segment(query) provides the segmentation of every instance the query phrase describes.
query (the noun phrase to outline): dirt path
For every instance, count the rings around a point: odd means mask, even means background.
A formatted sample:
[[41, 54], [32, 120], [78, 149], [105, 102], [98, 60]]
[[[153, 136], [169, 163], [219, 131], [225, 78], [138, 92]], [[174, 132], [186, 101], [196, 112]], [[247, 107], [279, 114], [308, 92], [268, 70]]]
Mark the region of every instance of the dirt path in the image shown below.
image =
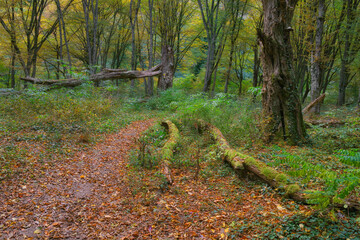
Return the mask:
[[0, 182], [0, 239], [201, 239], [249, 239], [256, 238], [261, 229], [299, 211], [303, 212], [308, 211], [302, 206], [295, 211], [295, 204], [289, 201], [285, 202], [264, 184], [255, 184], [241, 180], [234, 174], [231, 169], [216, 159], [210, 164], [210, 168], [202, 169], [201, 178], [194, 180], [194, 171], [193, 167], [173, 168], [174, 180], [175, 184], [165, 192], [161, 192], [161, 180], [158, 169], [135, 169], [129, 165], [128, 155], [135, 147], [135, 141], [143, 131], [153, 124], [152, 120], [134, 122], [117, 134], [109, 135], [106, 139], [89, 150], [76, 153], [74, 157], [58, 160], [50, 160], [37, 167], [38, 171], [11, 178]]
[[108, 136], [106, 140], [96, 145], [92, 150], [77, 153], [73, 158], [63, 160], [52, 165], [45, 164], [45, 170], [37, 173], [34, 179], [29, 178], [25, 182], [17, 183], [9, 181], [0, 183], [1, 192], [0, 201], [0, 239], [54, 238], [69, 239], [91, 239], [108, 238], [112, 236], [119, 236], [126, 231], [128, 225], [137, 221], [132, 219], [129, 211], [132, 205], [132, 196], [128, 189], [127, 166], [127, 156], [133, 147], [135, 139], [152, 124], [152, 120], [134, 122], [129, 126], [116, 134]]

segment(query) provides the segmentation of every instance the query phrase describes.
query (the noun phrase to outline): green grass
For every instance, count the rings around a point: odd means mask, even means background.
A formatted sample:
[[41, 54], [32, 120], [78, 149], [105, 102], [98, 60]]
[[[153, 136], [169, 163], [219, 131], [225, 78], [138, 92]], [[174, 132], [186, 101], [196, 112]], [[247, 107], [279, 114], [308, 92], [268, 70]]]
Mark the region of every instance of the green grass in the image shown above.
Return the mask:
[[[139, 111], [132, 109], [129, 105], [128, 95], [120, 90], [109, 89], [108, 87], [96, 88], [90, 85], [85, 84], [73, 89], [59, 89], [46, 92], [35, 89], [30, 89], [20, 95], [0, 98], [0, 139], [1, 143], [0, 150], [0, 179], [13, 176], [14, 174], [26, 171], [29, 166], [46, 161], [54, 161], [57, 155], [70, 156], [75, 152], [84, 148], [102, 139], [103, 135], [117, 131], [133, 121], [157, 116], [157, 111], [149, 111], [145, 110]], [[35, 156], [30, 155], [33, 150]]]

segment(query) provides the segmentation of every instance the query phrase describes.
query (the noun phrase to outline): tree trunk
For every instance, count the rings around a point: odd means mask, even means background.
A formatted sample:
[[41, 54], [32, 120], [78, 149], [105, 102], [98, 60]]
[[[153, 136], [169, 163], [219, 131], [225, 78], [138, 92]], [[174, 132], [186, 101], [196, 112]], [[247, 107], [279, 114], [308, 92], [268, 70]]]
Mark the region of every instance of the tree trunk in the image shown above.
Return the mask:
[[[345, 104], [346, 90], [348, 79], [348, 69], [346, 60], [342, 59], [341, 62], [340, 76], [339, 83], [338, 102], [337, 101], [338, 106], [342, 106]], [[345, 54], [348, 50], [347, 49], [346, 51], [348, 43], [347, 45], [345, 42], [344, 59], [346, 55]]]
[[[132, 35], [131, 46], [132, 50], [131, 55], [131, 68], [132, 70], [136, 70], [137, 64], [137, 59], [136, 39], [135, 40], [136, 36], [135, 29], [137, 21], [138, 13], [138, 11], [140, 7], [141, 0], [138, 0], [137, 5], [133, 11], [133, 8], [134, 0], [131, 0], [130, 3], [130, 16], [131, 34]], [[134, 89], [135, 85], [135, 81], [133, 80], [131, 80], [131, 88]], [[134, 10], [134, 14], [133, 12]]]
[[[322, 48], [322, 38], [324, 25], [325, 15], [325, 0], [319, 0], [318, 3], [319, 3], [318, 8], [318, 14], [316, 30], [315, 39], [315, 49], [312, 51], [311, 56], [311, 100], [312, 102], [316, 100], [320, 95], [320, 88], [322, 80], [321, 77], [323, 76], [322, 73], [322, 69], [321, 64], [322, 58], [321, 54]], [[317, 104], [311, 111], [316, 114], [320, 114], [320, 104]]]
[[344, 105], [345, 103], [346, 89], [348, 81], [349, 75], [348, 63], [350, 47], [350, 40], [351, 20], [350, 22], [351, 14], [351, 6], [348, 6], [351, 4], [351, 0], [347, 0], [347, 22], [345, 36], [345, 41], [343, 53], [341, 60], [341, 65], [340, 74], [339, 85], [338, 100], [337, 104], [340, 106]]
[[[163, 43], [162, 46], [161, 53], [161, 57], [162, 73], [160, 76], [158, 83], [158, 89], [163, 91], [164, 90], [171, 88], [173, 84], [174, 70], [174, 53], [171, 47], [169, 46], [165, 43]], [[161, 39], [165, 39], [167, 38], [163, 38]]]
[[214, 70], [213, 76], [214, 76], [213, 82], [211, 90], [211, 97], [214, 98], [215, 96], [216, 81], [217, 79], [217, 65]]
[[10, 87], [14, 89], [15, 87], [15, 66], [16, 54], [15, 50], [13, 46], [11, 46], [12, 52], [11, 60], [10, 75]]
[[304, 141], [306, 137], [306, 133], [301, 110], [301, 104], [299, 98], [294, 75], [292, 63], [292, 48], [290, 42], [291, 22], [297, 0], [291, 0], [287, 1], [279, 0], [262, 0], [264, 13], [264, 31], [258, 30], [258, 34], [261, 44], [261, 59], [263, 67], [263, 82], [262, 95], [264, 134], [266, 142], [271, 141], [282, 126], [282, 133], [285, 139], [289, 137], [292, 144], [297, 144]]
[[67, 38], [65, 24], [61, 7], [59, 0], [56, 0], [56, 2], [58, 9], [59, 16], [60, 20], [59, 21], [59, 25], [61, 25], [63, 29], [63, 35], [66, 48], [68, 59], [69, 74], [67, 75], [71, 76], [72, 75], [71, 72], [72, 65], [70, 53], [69, 46]]
[[224, 93], [227, 93], [228, 91], [228, 85], [230, 80], [230, 76], [232, 68], [233, 57], [235, 46], [235, 42], [233, 41], [231, 41], [230, 55], [229, 57], [228, 68], [226, 73], [226, 77], [225, 84]]
[[258, 85], [258, 78], [260, 65], [259, 61], [258, 50], [258, 44], [257, 42], [253, 48], [254, 56], [253, 73], [253, 78], [252, 85], [253, 87], [257, 87]]
[[215, 53], [216, 43], [214, 39], [212, 39], [208, 44], [208, 49], [206, 65], [206, 69], [204, 83], [203, 91], [207, 93], [210, 89], [211, 84], [212, 80], [212, 76], [215, 59]]
[[[149, 44], [149, 68], [152, 68], [153, 62], [153, 34], [154, 36], [153, 27], [153, 20], [152, 16], [153, 10], [153, 1], [155, 0], [149, 0], [149, 39], [150, 37]], [[148, 79], [148, 83], [146, 91], [146, 95], [151, 96], [153, 95], [154, 82], [153, 77], [149, 77]]]

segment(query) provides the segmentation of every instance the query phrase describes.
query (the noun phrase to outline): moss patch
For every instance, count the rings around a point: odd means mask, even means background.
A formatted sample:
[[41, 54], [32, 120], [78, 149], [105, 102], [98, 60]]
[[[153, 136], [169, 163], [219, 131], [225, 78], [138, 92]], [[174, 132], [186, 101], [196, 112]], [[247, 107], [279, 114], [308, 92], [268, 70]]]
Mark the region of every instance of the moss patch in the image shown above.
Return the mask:
[[286, 189], [286, 195], [288, 196], [300, 191], [300, 189], [301, 189], [299, 185], [295, 184], [291, 184], [291, 185], [286, 186], [285, 191]]
[[275, 180], [281, 184], [286, 184], [288, 182], [288, 178], [285, 174], [282, 173], [278, 174], [275, 178]]

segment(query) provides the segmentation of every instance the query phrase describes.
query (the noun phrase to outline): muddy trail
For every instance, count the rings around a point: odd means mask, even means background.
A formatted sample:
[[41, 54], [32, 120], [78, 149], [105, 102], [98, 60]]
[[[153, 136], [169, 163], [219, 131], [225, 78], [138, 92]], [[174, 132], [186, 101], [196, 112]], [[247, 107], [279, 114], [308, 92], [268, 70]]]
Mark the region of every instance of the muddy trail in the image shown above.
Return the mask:
[[153, 120], [134, 122], [116, 134], [108, 135], [105, 140], [88, 150], [76, 153], [74, 157], [58, 160], [52, 164], [45, 163], [43, 168], [25, 179], [13, 178], [0, 181], [0, 239], [230, 239], [234, 235], [238, 239], [255, 238], [261, 231], [260, 225], [266, 226], [298, 212], [306, 213], [310, 210], [302, 206], [298, 207], [292, 202], [283, 200], [262, 184], [248, 184], [231, 173], [225, 176], [210, 176], [194, 181], [191, 171], [174, 169], [174, 185], [165, 191], [152, 187], [155, 171], [134, 171], [129, 164], [129, 153], [136, 148], [136, 140], [142, 132], [154, 124]]

